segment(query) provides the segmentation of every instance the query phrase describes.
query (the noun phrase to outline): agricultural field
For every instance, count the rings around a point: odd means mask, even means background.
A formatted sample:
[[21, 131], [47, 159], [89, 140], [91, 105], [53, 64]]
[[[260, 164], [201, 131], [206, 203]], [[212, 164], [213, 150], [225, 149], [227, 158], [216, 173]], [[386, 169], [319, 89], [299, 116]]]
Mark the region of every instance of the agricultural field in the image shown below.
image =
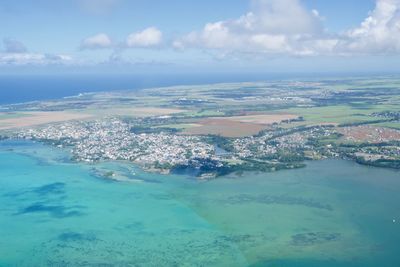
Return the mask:
[[265, 129], [265, 125], [254, 123], [243, 122], [232, 120], [228, 116], [226, 119], [216, 118], [205, 119], [200, 121], [193, 127], [187, 128], [182, 132], [183, 134], [198, 135], [218, 135], [226, 137], [241, 137], [254, 135]]
[[[75, 155], [79, 159], [90, 161], [102, 158], [103, 154], [91, 154], [95, 151], [111, 149], [108, 154], [111, 158], [132, 159], [142, 158], [146, 163], [151, 163], [149, 169], [169, 169], [177, 167], [194, 166], [206, 174], [211, 170], [218, 175], [241, 170], [258, 170], [262, 171], [302, 167], [304, 160], [331, 157], [349, 158], [363, 164], [385, 167], [399, 168], [400, 152], [398, 148], [400, 141], [400, 78], [392, 77], [327, 79], [309, 81], [277, 81], [166, 87], [141, 90], [92, 93], [62, 99], [5, 106], [0, 107], [4, 112], [0, 113], [0, 138], [5, 130], [10, 132], [28, 128], [35, 135], [27, 137], [48, 140], [59, 145], [77, 143], [82, 149], [84, 140], [69, 140], [71, 133], [90, 128], [94, 135], [103, 130], [106, 135], [111, 134], [103, 125], [120, 124], [119, 129], [114, 129], [117, 140], [110, 144], [108, 138], [91, 150]], [[136, 146], [128, 154], [125, 143], [126, 138], [136, 140], [129, 144], [149, 149], [148, 142], [153, 139], [155, 151], [149, 152], [149, 156], [135, 154]], [[214, 144], [224, 151], [224, 156], [212, 154]], [[160, 150], [165, 144], [165, 139], [174, 144], [174, 148], [170, 147]], [[121, 152], [114, 145], [121, 141]], [[36, 129], [44, 126], [49, 127], [47, 131]], [[17, 134], [26, 138], [25, 130]], [[170, 155], [165, 156], [165, 151], [169, 151]]]
[[[302, 118], [302, 121], [297, 121], [287, 124], [283, 123], [281, 127], [288, 128], [301, 126], [324, 125], [332, 125], [337, 126], [342, 124], [363, 123], [380, 123], [387, 127], [399, 127], [395, 122], [386, 122], [384, 118], [378, 118], [371, 114], [387, 111], [400, 111], [400, 100], [398, 96], [398, 90], [395, 86], [399, 85], [399, 81], [394, 78], [377, 78], [372, 80], [356, 79], [342, 80], [328, 80], [316, 82], [292, 82], [228, 84], [188, 87], [178, 87], [166, 88], [162, 95], [167, 103], [169, 98], [173, 98], [169, 103], [187, 108], [203, 108], [202, 113], [196, 112], [184, 114], [190, 117], [202, 117], [209, 116], [214, 118], [223, 114], [227, 117], [237, 117], [238, 121], [243, 121], [254, 114], [258, 116], [268, 116], [279, 113], [290, 114]], [[158, 89], [153, 89], [151, 94], [155, 95]], [[202, 128], [198, 128], [195, 132], [199, 132]], [[191, 95], [190, 101], [186, 96]]]
[[88, 119], [92, 117], [91, 115], [72, 112], [30, 112], [28, 113], [18, 113], [18, 115], [13, 116], [10, 118], [6, 117], [0, 118], [0, 130], [8, 130], [18, 128], [30, 127], [35, 126], [52, 123], [74, 120], [79, 120]]
[[[290, 81], [231, 83], [189, 86], [178, 86], [148, 89], [136, 91], [120, 91], [82, 94], [78, 96], [53, 100], [0, 107], [6, 112], [0, 113], [1, 125], [25, 126], [33, 125], [40, 121], [46, 123], [74, 119], [67, 114], [76, 112], [85, 117], [101, 118], [107, 116], [138, 117], [170, 116], [174, 119], [158, 120], [156, 124], [146, 122], [144, 126], [159, 127], [164, 123], [166, 128], [176, 124], [185, 126], [172, 127], [190, 134], [221, 134], [227, 136], [243, 136], [256, 134], [271, 124], [281, 124], [281, 128], [293, 128], [301, 126], [326, 125], [371, 124], [395, 129], [399, 129], [399, 122], [390, 119], [373, 115], [387, 111], [400, 112], [400, 99], [399, 95], [400, 79], [396, 77], [379, 77], [370, 79], [356, 78], [330, 79], [311, 81]], [[54, 120], [49, 118], [32, 122], [22, 122], [16, 123], [15, 118], [21, 117], [22, 121], [29, 120], [28, 112], [67, 112], [54, 114]], [[274, 120], [280, 114], [284, 117]]]

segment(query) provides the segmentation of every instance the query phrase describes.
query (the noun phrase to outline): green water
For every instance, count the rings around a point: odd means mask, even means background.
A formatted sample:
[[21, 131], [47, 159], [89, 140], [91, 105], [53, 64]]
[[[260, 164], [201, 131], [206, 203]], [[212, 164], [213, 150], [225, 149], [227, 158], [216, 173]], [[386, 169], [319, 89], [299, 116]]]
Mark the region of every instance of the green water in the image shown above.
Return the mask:
[[[93, 166], [69, 163], [67, 152], [33, 143], [7, 141], [0, 143], [0, 266], [225, 266], [305, 266], [400, 266], [400, 172], [361, 166], [350, 162], [335, 160], [310, 162], [306, 168], [302, 169], [259, 174], [249, 173], [240, 177], [232, 176], [207, 182], [199, 181], [183, 176], [148, 174], [127, 163], [104, 163]], [[127, 182], [114, 182], [101, 178], [96, 174], [106, 170], [112, 170]]]

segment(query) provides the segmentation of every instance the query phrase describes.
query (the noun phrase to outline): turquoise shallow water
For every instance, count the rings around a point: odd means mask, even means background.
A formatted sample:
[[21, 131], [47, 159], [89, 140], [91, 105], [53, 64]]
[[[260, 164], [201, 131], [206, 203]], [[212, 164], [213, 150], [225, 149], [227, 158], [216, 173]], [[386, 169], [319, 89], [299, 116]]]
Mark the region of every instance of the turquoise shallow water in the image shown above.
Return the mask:
[[[240, 177], [232, 176], [207, 182], [194, 180], [184, 176], [162, 175], [145, 173], [130, 164], [119, 162], [90, 165], [76, 164], [68, 161], [69, 155], [64, 151], [34, 143], [6, 141], [0, 144], [0, 266], [288, 266], [292, 267], [327, 266], [400, 266], [399, 246], [400, 242], [400, 173], [392, 170], [371, 168], [344, 161], [334, 160], [311, 162], [303, 169], [260, 174], [248, 173]], [[112, 170], [126, 182], [114, 182], [100, 178], [98, 172]]]

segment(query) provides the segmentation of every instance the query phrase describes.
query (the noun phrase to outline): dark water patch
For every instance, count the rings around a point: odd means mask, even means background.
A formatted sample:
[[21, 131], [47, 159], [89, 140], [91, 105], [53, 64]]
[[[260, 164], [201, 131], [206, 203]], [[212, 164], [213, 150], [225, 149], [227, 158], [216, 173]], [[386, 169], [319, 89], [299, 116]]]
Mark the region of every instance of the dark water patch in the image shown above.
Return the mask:
[[143, 223], [139, 221], [135, 222], [133, 222], [124, 226], [125, 229], [133, 230], [142, 231], [145, 227]]
[[65, 192], [65, 183], [57, 182], [55, 183], [53, 183], [42, 186], [37, 188], [33, 190], [34, 192], [41, 195], [52, 194], [64, 194]]
[[251, 247], [255, 247], [261, 243], [272, 242], [277, 239], [274, 237], [265, 235], [264, 233], [258, 233], [256, 234], [241, 234], [223, 235], [218, 237], [217, 240], [219, 242], [232, 243], [237, 244], [241, 246]]
[[251, 202], [263, 204], [269, 204], [292, 205], [299, 205], [303, 206], [331, 211], [333, 210], [332, 206], [328, 204], [324, 204], [314, 200], [310, 199], [295, 197], [285, 196], [259, 195], [255, 196], [246, 194], [242, 194], [227, 198], [224, 202], [230, 204], [245, 204]]
[[253, 238], [252, 235], [246, 234], [242, 235], [225, 235], [220, 237], [220, 239], [224, 240], [224, 241], [237, 243], [242, 242], [247, 242], [251, 240]]
[[[151, 232], [151, 235], [144, 233], [138, 233], [134, 236], [134, 240], [113, 241], [98, 239], [92, 239], [93, 236], [78, 232], [66, 232], [59, 235], [57, 239], [52, 239], [47, 242], [44, 242], [34, 250], [33, 259], [37, 258], [46, 257], [47, 262], [47, 266], [184, 266], [246, 266], [243, 264], [230, 264], [242, 259], [240, 253], [230, 241], [225, 241], [207, 232], [202, 233], [196, 232], [182, 233], [182, 230], [168, 232], [158, 233]], [[227, 258], [228, 262], [220, 261]], [[27, 266], [32, 266], [32, 264], [24, 264]]]
[[98, 240], [98, 238], [92, 233], [84, 233], [84, 234], [76, 232], [64, 232], [57, 237], [58, 240], [62, 242], [94, 242]]
[[14, 192], [8, 192], [2, 196], [14, 198], [19, 198], [20, 200], [29, 199], [30, 196], [25, 198], [24, 196], [33, 193], [38, 195], [42, 197], [53, 195], [56, 195], [60, 197], [59, 200], [64, 199], [66, 198], [65, 193], [65, 183], [55, 182], [57, 183], [53, 183], [25, 190], [22, 190]]
[[42, 158], [38, 155], [37, 151], [19, 151], [14, 153], [16, 153], [16, 154], [30, 159], [34, 161], [37, 166], [43, 167], [54, 166], [55, 164], [50, 162], [49, 160]]
[[46, 213], [55, 218], [60, 218], [73, 217], [85, 215], [81, 211], [77, 210], [81, 206], [68, 207], [60, 205], [47, 205], [43, 203], [36, 203], [24, 208], [17, 213], [16, 215], [28, 214], [33, 213]]
[[340, 233], [335, 233], [315, 232], [309, 232], [311, 233], [307, 233], [297, 234], [292, 236], [291, 244], [297, 246], [307, 246], [314, 245], [327, 242], [335, 241], [340, 239]]

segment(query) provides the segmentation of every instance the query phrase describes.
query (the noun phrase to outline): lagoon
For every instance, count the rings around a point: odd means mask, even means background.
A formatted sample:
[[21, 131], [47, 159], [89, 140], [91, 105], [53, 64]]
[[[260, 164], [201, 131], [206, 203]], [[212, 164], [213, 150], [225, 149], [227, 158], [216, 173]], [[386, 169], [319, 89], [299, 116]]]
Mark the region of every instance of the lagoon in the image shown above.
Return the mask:
[[[268, 173], [245, 173], [240, 176], [231, 175], [209, 181], [200, 181], [184, 175], [165, 175], [146, 173], [131, 164], [123, 162], [106, 162], [93, 165], [80, 164], [69, 161], [69, 154], [62, 150], [32, 142], [1, 141], [0, 149], [0, 266], [288, 266], [292, 267], [315, 266], [372, 266], [400, 266], [398, 247], [400, 240], [400, 171], [369, 167], [342, 160], [309, 161], [306, 168]], [[99, 170], [109, 170], [124, 178], [121, 183], [99, 177]]]

